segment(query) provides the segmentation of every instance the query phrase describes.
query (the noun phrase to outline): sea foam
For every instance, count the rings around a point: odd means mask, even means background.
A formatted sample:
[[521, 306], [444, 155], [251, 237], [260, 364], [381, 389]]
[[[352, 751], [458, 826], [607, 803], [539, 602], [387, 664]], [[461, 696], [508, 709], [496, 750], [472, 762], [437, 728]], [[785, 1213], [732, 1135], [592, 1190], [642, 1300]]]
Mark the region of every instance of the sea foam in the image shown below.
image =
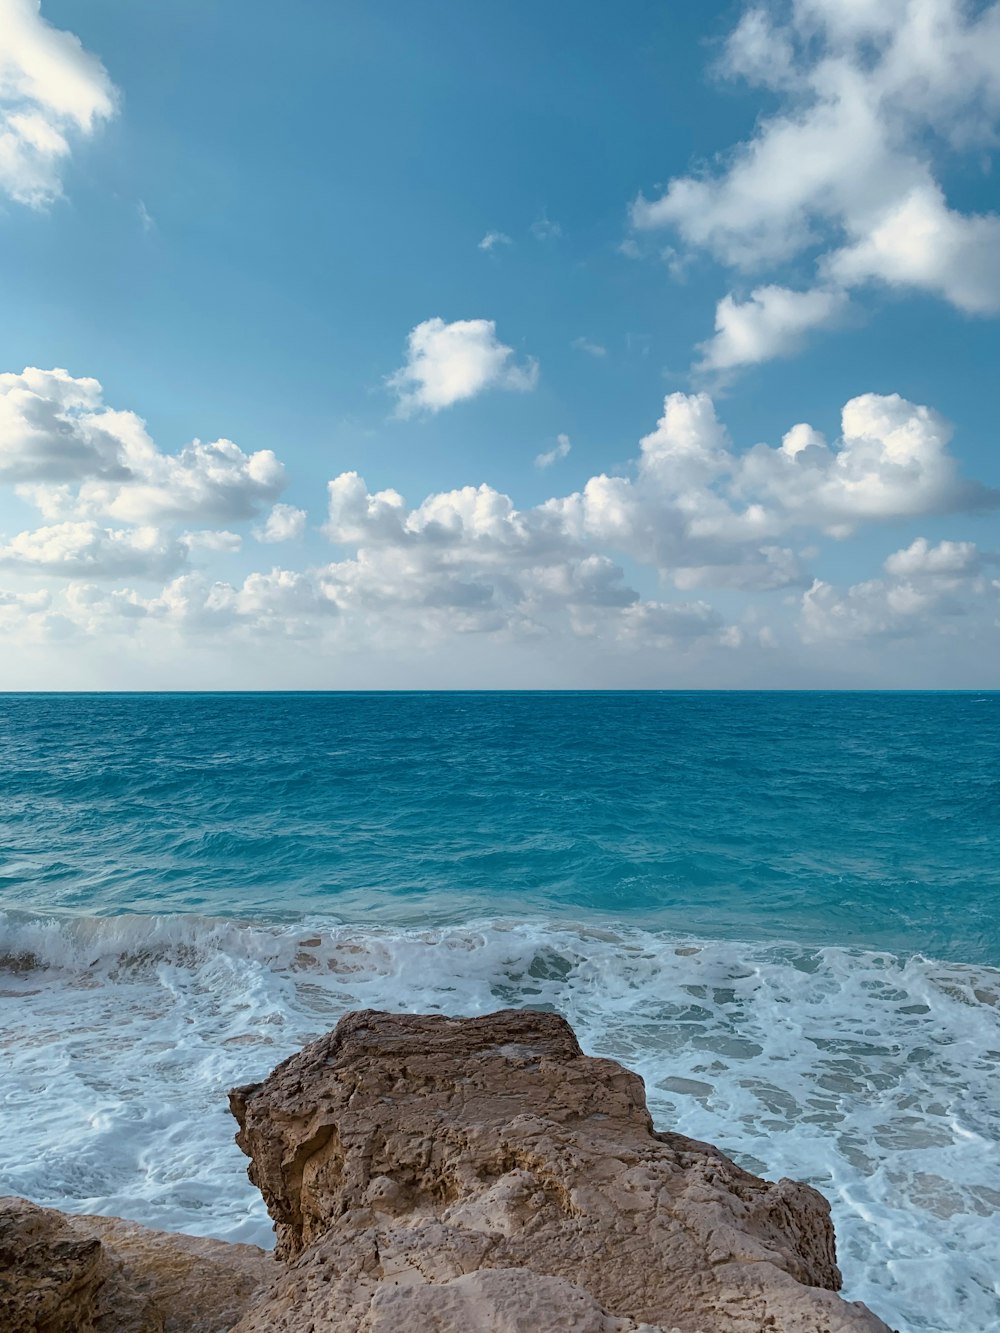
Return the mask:
[[992, 1222], [1000, 1206], [996, 1086], [1000, 1063], [1000, 971], [842, 948], [700, 940], [609, 925], [574, 927], [537, 920], [488, 920], [429, 929], [361, 928], [314, 916], [276, 926], [188, 916], [55, 917], [0, 912], [0, 1007], [4, 1133], [0, 1142], [0, 1190], [66, 1209], [119, 1215], [169, 1229], [270, 1245], [270, 1226], [258, 1194], [248, 1183], [224, 1097], [228, 1086], [254, 1080], [354, 1007], [473, 1014], [513, 1005], [557, 1009], [571, 1021], [586, 1051], [619, 1059], [643, 1075], [656, 1125], [714, 1142], [751, 1170], [809, 1180], [832, 1201], [847, 1296], [866, 1301], [891, 1324], [928, 1333], [989, 1333], [1000, 1328], [1000, 1236]]

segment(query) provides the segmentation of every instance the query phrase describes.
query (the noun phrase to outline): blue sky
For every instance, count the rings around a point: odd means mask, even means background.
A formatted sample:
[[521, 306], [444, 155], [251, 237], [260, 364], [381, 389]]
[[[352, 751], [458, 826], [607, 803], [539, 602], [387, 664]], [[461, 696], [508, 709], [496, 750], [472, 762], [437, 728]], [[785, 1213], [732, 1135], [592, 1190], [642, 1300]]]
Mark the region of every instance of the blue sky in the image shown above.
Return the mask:
[[344, 3], [291, 10], [197, 0], [150, 8], [113, 0], [0, 0], [0, 205], [4, 403], [0, 416], [0, 686], [107, 688], [439, 686], [997, 686], [1000, 467], [995, 441], [1000, 225], [994, 162], [1000, 106], [1000, 6], [944, 0], [807, 0], [759, 5], [573, 4]]

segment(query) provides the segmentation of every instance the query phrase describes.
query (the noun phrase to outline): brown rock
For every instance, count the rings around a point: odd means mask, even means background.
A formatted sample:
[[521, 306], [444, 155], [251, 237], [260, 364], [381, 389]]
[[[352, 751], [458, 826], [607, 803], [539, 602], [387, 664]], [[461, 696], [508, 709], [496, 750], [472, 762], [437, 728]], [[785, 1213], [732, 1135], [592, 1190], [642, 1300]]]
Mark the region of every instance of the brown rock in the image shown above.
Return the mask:
[[229, 1100], [241, 1127], [237, 1138], [276, 1224], [279, 1255], [291, 1264], [271, 1293], [238, 1323], [239, 1333], [466, 1333], [624, 1332], [638, 1327], [696, 1333], [889, 1333], [867, 1307], [842, 1301], [828, 1204], [814, 1189], [786, 1180], [771, 1184], [743, 1170], [711, 1146], [653, 1129], [640, 1078], [612, 1061], [584, 1057], [566, 1021], [553, 1014], [507, 1011], [471, 1020], [367, 1012], [350, 1014], [329, 1034], [277, 1067], [265, 1082], [235, 1090]]
[[70, 1216], [17, 1199], [0, 1199], [0, 1330], [4, 1333], [225, 1333], [274, 1280], [279, 1270], [272, 1256], [255, 1247], [156, 1231], [118, 1219], [89, 1216]]
[[0, 1328], [5, 1333], [93, 1333], [96, 1296], [109, 1271], [99, 1237], [76, 1230], [62, 1214], [38, 1207], [21, 1199], [1, 1198], [0, 1203]]

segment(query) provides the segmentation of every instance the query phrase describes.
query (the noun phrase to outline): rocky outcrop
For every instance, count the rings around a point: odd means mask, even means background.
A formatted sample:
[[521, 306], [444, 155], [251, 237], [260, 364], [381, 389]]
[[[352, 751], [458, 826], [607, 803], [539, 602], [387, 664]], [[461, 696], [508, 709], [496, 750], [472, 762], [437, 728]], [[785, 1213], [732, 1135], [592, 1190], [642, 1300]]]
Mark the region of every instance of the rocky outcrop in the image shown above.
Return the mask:
[[743, 1170], [711, 1146], [653, 1129], [640, 1078], [612, 1061], [585, 1057], [566, 1021], [553, 1014], [507, 1011], [471, 1020], [365, 1012], [347, 1015], [334, 1031], [277, 1067], [264, 1083], [236, 1089], [229, 1100], [240, 1127], [237, 1139], [275, 1222], [278, 1255], [288, 1266], [270, 1293], [238, 1322], [239, 1333], [377, 1333], [620, 1333], [641, 1328], [695, 1333], [888, 1333], [867, 1307], [842, 1300], [828, 1205], [816, 1191], [787, 1179], [771, 1184]]
[[4, 1333], [220, 1333], [231, 1328], [278, 1275], [274, 1257], [255, 1247], [161, 1232], [112, 1218], [67, 1215], [14, 1198], [1, 1198], [0, 1203], [0, 1330]]

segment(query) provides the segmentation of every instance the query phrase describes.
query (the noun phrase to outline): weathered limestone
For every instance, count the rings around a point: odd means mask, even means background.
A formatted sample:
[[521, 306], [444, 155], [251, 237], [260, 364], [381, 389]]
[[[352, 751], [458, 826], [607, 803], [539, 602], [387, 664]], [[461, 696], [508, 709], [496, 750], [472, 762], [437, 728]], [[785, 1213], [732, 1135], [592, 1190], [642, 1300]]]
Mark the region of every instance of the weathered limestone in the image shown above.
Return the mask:
[[742, 1170], [716, 1149], [677, 1135], [654, 1132], [640, 1078], [611, 1061], [584, 1057], [566, 1021], [554, 1015], [514, 1010], [467, 1020], [368, 1012], [347, 1015], [334, 1031], [277, 1067], [264, 1083], [236, 1089], [229, 1100], [241, 1128], [237, 1138], [275, 1222], [279, 1256], [289, 1265], [270, 1293], [237, 1323], [239, 1333], [481, 1333], [622, 1333], [640, 1328], [700, 1333], [887, 1333], [886, 1326], [863, 1306], [841, 1300], [828, 1204], [815, 1190], [788, 1180], [770, 1184]]
[[224, 1333], [274, 1280], [279, 1270], [273, 1257], [258, 1248], [156, 1231], [114, 1218], [65, 1215], [12, 1197], [0, 1199], [0, 1330], [4, 1333]]

